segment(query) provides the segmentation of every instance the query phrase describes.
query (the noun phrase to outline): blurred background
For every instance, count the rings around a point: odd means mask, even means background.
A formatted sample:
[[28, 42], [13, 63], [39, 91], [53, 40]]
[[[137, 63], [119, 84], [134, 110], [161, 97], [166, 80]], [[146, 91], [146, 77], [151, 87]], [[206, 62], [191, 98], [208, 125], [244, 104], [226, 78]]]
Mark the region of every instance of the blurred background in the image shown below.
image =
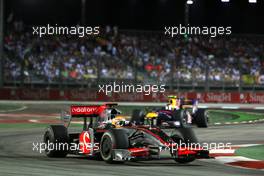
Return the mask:
[[[1, 70], [0, 85], [5, 88], [60, 89], [75, 89], [98, 90], [98, 84], [107, 84], [114, 81], [132, 84], [166, 84], [166, 90], [181, 92], [192, 91], [207, 92], [211, 91], [230, 92], [260, 92], [264, 90], [264, 2], [260, 0], [223, 0], [187, 0], [128, 0], [124, 1], [118, 0], [113, 1], [63, 0], [1, 0]], [[232, 35], [213, 38], [205, 36], [190, 36], [186, 35], [170, 38], [164, 35], [164, 26], [177, 26], [181, 24], [190, 24], [190, 26], [232, 26]], [[72, 35], [57, 36], [53, 35], [42, 37], [32, 35], [32, 26], [46, 26], [47, 24], [69, 26], [83, 25], [88, 26], [100, 26], [100, 36], [87, 36], [82, 38]]]

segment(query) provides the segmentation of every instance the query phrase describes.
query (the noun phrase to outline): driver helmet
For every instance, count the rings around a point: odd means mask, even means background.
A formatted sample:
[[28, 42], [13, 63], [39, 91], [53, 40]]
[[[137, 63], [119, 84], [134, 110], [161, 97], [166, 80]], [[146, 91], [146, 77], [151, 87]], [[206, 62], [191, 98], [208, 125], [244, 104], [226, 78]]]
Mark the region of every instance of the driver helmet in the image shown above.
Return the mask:
[[103, 122], [107, 122], [105, 123], [110, 122], [111, 122], [113, 118], [114, 119], [118, 113], [119, 114], [121, 113], [117, 110], [113, 108], [107, 108], [109, 109], [105, 109], [101, 115], [101, 121]]
[[177, 96], [168, 96], [168, 104], [166, 105], [166, 109], [169, 110], [178, 110], [180, 107], [180, 100], [181, 99], [177, 98]]

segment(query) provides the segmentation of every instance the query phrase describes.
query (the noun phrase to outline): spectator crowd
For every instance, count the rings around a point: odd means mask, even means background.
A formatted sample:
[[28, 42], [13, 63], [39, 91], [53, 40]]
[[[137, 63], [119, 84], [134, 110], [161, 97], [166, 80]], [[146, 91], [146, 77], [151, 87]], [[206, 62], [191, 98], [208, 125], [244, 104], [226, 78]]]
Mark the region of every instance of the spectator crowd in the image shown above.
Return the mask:
[[22, 22], [15, 22], [12, 28], [7, 33], [4, 40], [4, 48], [5, 52], [4, 69], [5, 79], [11, 81], [23, 79], [28, 82], [35, 82], [84, 81], [100, 79], [115, 79], [134, 80], [136, 77], [139, 81], [150, 80], [161, 82], [176, 82], [176, 81], [196, 83], [202, 83], [205, 81], [233, 83], [237, 84], [241, 80], [249, 84], [259, 83], [257, 79], [263, 75], [264, 57], [264, 37], [248, 36], [236, 36], [215, 38], [196, 36], [189, 36], [174, 38], [166, 38], [163, 33], [156, 32], [136, 31], [119, 31], [117, 27], [110, 28], [109, 25], [101, 31], [100, 35], [80, 38], [76, 36], [58, 36], [54, 35], [41, 38], [32, 35], [31, 29], [24, 26]]

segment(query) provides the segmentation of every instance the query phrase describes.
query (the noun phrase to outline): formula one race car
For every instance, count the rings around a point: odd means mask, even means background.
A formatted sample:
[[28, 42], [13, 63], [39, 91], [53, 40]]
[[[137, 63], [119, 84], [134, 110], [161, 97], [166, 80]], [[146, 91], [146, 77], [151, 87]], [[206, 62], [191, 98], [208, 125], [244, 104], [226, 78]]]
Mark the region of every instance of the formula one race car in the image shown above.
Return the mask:
[[[59, 125], [50, 125], [46, 130], [44, 136], [44, 142], [46, 146], [45, 152], [48, 157], [66, 157], [67, 154], [84, 155], [100, 158], [109, 163], [120, 162], [122, 163], [129, 160], [145, 160], [171, 158], [177, 162], [184, 163], [190, 162], [198, 158], [209, 158], [209, 152], [200, 147], [194, 134], [191, 128], [183, 126], [180, 120], [176, 120], [177, 125], [172, 127], [157, 125], [157, 120], [154, 114], [150, 114], [145, 118], [145, 122], [139, 125], [130, 120], [128, 120], [121, 116], [119, 110], [114, 107], [118, 104], [104, 104], [106, 105], [78, 106], [70, 106], [70, 113], [64, 112], [62, 114], [62, 119], [65, 124]], [[83, 129], [79, 132], [70, 133], [68, 128], [72, 118], [83, 118]]]
[[[190, 126], [192, 124], [196, 124], [198, 128], [199, 127], [204, 128], [208, 127], [208, 117], [206, 109], [204, 109], [198, 108], [198, 100], [194, 99], [191, 99], [179, 98], [176, 96], [168, 96], [168, 104], [163, 108], [156, 110], [152, 110], [154, 111], [150, 112], [156, 114], [158, 122], [158, 124], [162, 124], [163, 122], [167, 123], [172, 124], [176, 121], [175, 117], [180, 116], [181, 123], [186, 126]], [[139, 110], [134, 110], [132, 117], [133, 121], [134, 121], [138, 124], [139, 124], [143, 123], [145, 116], [143, 111]]]

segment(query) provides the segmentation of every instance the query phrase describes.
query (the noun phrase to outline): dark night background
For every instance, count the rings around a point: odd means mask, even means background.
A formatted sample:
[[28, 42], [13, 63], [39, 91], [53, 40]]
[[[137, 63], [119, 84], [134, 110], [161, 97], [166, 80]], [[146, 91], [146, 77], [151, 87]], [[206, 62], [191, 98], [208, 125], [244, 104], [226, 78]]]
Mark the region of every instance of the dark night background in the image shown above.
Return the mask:
[[[87, 0], [86, 5], [86, 25], [116, 25], [123, 29], [161, 30], [166, 25], [173, 25], [184, 24], [184, 12], [186, 0]], [[249, 4], [247, 0], [232, 0], [228, 3], [222, 3], [221, 0], [194, 0], [194, 4], [190, 6], [190, 25], [221, 26], [232, 26], [232, 33], [253, 33], [264, 34], [264, 1], [260, 0], [255, 4]], [[52, 24], [67, 25], [73, 25], [81, 22], [81, 0], [8, 0], [6, 3], [6, 19], [9, 13], [13, 11], [15, 19], [23, 20], [26, 24], [43, 25], [48, 23]]]

